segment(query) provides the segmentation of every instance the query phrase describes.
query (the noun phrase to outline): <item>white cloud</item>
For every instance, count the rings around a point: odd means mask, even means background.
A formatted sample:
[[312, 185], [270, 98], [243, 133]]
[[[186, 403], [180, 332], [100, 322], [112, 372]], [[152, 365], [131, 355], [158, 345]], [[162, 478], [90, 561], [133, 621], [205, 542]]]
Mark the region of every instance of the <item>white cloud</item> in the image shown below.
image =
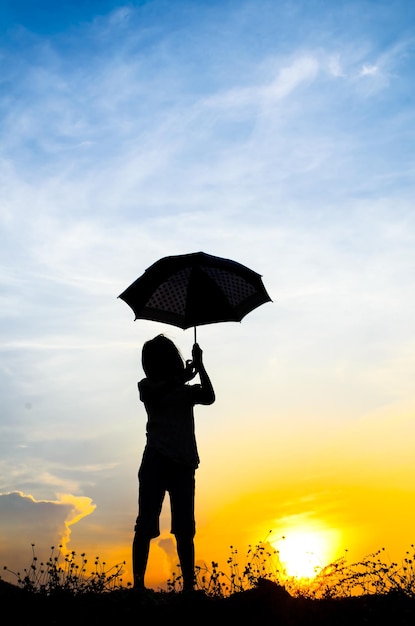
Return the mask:
[[[61, 546], [64, 553], [68, 548], [72, 526], [94, 511], [95, 507], [89, 498], [73, 496], [69, 494], [61, 494], [55, 501], [36, 500], [33, 496], [20, 492], [0, 493], [1, 534], [0, 545], [1, 566], [6, 566], [15, 572], [23, 572], [24, 568], [30, 568], [31, 562], [31, 546], [35, 543], [35, 552], [39, 562], [48, 558], [52, 546]], [[5, 578], [11, 578], [6, 573]], [[18, 581], [11, 579], [13, 583]]]
[[364, 64], [361, 69], [360, 72], [359, 76], [367, 76], [377, 74], [379, 71], [379, 67], [376, 65], [372, 65]]
[[271, 76], [268, 82], [247, 87], [233, 88], [229, 90], [207, 98], [204, 104], [207, 108], [211, 108], [226, 111], [248, 107], [258, 111], [265, 107], [275, 104], [291, 95], [298, 87], [315, 79], [318, 72], [318, 63], [315, 58], [308, 56], [300, 57], [289, 61], [286, 65], [279, 66], [275, 77]]

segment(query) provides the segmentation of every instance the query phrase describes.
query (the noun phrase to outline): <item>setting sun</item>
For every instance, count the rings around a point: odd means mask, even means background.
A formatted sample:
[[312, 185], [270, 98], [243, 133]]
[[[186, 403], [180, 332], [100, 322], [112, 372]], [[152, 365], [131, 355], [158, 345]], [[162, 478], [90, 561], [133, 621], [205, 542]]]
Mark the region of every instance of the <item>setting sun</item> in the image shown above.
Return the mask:
[[338, 532], [326, 529], [300, 528], [296, 528], [286, 533], [283, 538], [272, 543], [278, 551], [280, 560], [288, 576], [293, 576], [297, 578], [312, 578], [318, 573], [319, 569], [330, 563], [336, 558], [335, 553], [338, 544], [337, 540]]

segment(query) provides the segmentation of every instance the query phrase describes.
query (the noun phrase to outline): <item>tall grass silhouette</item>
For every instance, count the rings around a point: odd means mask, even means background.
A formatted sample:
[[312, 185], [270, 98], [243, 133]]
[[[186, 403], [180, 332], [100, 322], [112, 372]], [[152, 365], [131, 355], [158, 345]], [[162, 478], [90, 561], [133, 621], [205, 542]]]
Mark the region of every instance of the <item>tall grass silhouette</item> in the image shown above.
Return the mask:
[[314, 577], [306, 580], [287, 576], [280, 561], [278, 551], [265, 541], [249, 547], [244, 555], [233, 546], [223, 569], [217, 561], [197, 566], [197, 587], [194, 592], [184, 592], [179, 564], [167, 583], [167, 589], [137, 591], [129, 584], [123, 584], [124, 562], [109, 567], [97, 557], [89, 563], [85, 554], [62, 554], [62, 547], [52, 548], [48, 560], [40, 563], [32, 543], [32, 563], [20, 573], [4, 566], [9, 578], [14, 578], [15, 585], [0, 579], [0, 600], [4, 615], [11, 614], [14, 626], [24, 626], [40, 622], [45, 626], [73, 626], [75, 619], [77, 626], [88, 626], [92, 623], [163, 623], [186, 619], [216, 623], [232, 622], [249, 623], [269, 623], [281, 626], [309, 626], [315, 624], [322, 626], [377, 626], [381, 623], [390, 623], [394, 626], [412, 626], [415, 622], [415, 564], [414, 546], [407, 552], [400, 563], [389, 561], [383, 548], [356, 563], [348, 563], [347, 555], [328, 565], [317, 569]]
[[88, 571], [88, 560], [85, 553], [78, 556], [74, 550], [66, 555], [62, 554], [62, 545], [57, 548], [52, 546], [48, 560], [40, 563], [35, 552], [35, 544], [31, 544], [32, 552], [32, 560], [29, 566], [21, 572], [15, 572], [5, 565], [3, 569], [16, 578], [17, 585], [25, 591], [49, 595], [60, 592], [69, 592], [73, 594], [90, 593], [100, 593], [122, 588], [122, 573], [125, 562], [109, 567], [96, 556], [93, 562], [93, 569]]
[[[310, 599], [345, 598], [363, 595], [386, 595], [393, 592], [415, 599], [415, 548], [413, 544], [399, 563], [387, 559], [385, 547], [357, 562], [348, 563], [347, 554], [332, 563], [316, 569], [314, 577], [305, 579], [288, 576], [279, 558], [279, 552], [264, 540], [249, 548], [243, 558], [236, 547], [230, 546], [231, 551], [225, 568], [221, 568], [218, 562], [196, 566], [196, 589], [211, 597], [225, 598], [257, 587], [260, 582], [266, 580], [284, 588], [293, 597], [302, 597]], [[107, 592], [132, 588], [130, 583], [123, 584], [124, 561], [109, 567], [96, 556], [90, 565], [85, 553], [78, 555], [73, 551], [65, 555], [62, 551], [62, 546], [56, 548], [52, 545], [49, 557], [44, 563], [39, 561], [35, 551], [35, 544], [31, 544], [32, 562], [21, 572], [16, 572], [7, 566], [2, 568], [12, 576], [19, 588], [32, 593], [48, 595], [64, 591], [75, 595], [87, 593], [101, 594]], [[179, 564], [167, 582], [167, 591], [159, 589], [159, 593], [175, 594], [182, 591], [182, 578]]]

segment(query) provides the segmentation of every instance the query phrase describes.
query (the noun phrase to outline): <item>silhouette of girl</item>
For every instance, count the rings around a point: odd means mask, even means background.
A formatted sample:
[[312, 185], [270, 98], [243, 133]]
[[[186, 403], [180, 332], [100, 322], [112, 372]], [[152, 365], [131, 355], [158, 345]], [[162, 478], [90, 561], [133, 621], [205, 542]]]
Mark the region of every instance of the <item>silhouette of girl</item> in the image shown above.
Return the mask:
[[[134, 589], [144, 590], [144, 578], [149, 554], [150, 540], [160, 535], [159, 519], [166, 490], [170, 495], [171, 518], [171, 532], [175, 535], [183, 582], [183, 591], [193, 590], [195, 582], [194, 553], [195, 520], [194, 511], [195, 487], [195, 471], [199, 464], [194, 424], [194, 408], [195, 404], [210, 405], [215, 401], [215, 394], [209, 377], [204, 367], [201, 348], [195, 343], [192, 349], [192, 360], [185, 363], [179, 351], [173, 342], [162, 334], [144, 344], [142, 351], [142, 365], [146, 377], [138, 383], [139, 393], [147, 413], [146, 444], [138, 474], [139, 482], [138, 512], [132, 550]], [[198, 373], [201, 384], [188, 384]]]

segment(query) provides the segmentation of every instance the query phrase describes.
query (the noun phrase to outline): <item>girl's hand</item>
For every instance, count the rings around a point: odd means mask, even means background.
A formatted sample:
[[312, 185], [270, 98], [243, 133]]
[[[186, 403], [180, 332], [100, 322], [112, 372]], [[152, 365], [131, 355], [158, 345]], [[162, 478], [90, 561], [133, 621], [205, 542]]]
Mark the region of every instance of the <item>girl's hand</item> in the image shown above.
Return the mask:
[[184, 382], [187, 382], [191, 380], [196, 376], [197, 372], [193, 361], [191, 360], [187, 360], [186, 363], [184, 371]]
[[200, 344], [195, 343], [193, 346], [192, 351], [192, 355], [194, 367], [195, 367], [197, 371], [202, 365], [202, 358], [203, 352], [199, 345]]

